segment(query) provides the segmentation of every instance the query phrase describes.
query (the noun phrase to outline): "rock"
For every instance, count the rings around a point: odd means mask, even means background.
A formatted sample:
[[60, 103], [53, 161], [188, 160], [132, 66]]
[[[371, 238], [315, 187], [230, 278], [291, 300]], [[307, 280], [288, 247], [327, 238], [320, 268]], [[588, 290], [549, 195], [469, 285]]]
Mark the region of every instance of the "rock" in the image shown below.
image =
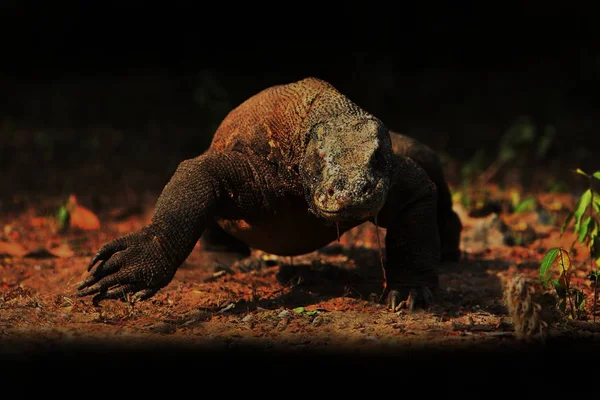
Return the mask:
[[245, 316], [242, 320], [242, 322], [248, 322], [252, 321], [253, 317], [252, 314], [249, 314]]
[[486, 217], [475, 219], [473, 229], [464, 233], [461, 238], [461, 246], [467, 253], [474, 252], [476, 253], [484, 251], [490, 248], [506, 246], [505, 241], [507, 237], [508, 227], [499, 216], [498, 214], [493, 213]]

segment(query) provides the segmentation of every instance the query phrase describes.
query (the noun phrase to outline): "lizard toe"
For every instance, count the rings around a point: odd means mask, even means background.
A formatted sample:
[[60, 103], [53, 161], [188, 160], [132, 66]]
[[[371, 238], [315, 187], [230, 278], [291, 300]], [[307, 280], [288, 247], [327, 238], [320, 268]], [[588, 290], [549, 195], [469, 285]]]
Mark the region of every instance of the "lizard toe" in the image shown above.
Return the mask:
[[398, 311], [402, 309], [406, 309], [410, 312], [413, 312], [419, 309], [426, 309], [433, 304], [434, 298], [433, 292], [428, 286], [421, 286], [419, 287], [407, 288], [396, 290], [391, 290], [387, 297], [387, 305], [391, 311]]

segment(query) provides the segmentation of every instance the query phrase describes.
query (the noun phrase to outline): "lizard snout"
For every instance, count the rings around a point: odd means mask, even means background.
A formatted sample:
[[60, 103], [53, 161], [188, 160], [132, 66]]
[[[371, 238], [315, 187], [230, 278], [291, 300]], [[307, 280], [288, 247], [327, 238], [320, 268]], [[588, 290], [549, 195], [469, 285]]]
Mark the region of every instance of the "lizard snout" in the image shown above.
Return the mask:
[[351, 204], [351, 200], [349, 196], [345, 194], [341, 191], [336, 189], [334, 185], [328, 185], [324, 187], [316, 190], [314, 196], [314, 201], [317, 206], [323, 211], [330, 213], [335, 213], [340, 211], [347, 207]]

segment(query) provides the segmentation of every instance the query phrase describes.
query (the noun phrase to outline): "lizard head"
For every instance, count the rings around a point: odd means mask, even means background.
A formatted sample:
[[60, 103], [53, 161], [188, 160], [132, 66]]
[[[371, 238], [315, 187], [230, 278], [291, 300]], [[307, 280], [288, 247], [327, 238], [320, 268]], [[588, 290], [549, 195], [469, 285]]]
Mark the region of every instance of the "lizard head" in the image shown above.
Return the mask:
[[388, 129], [381, 121], [370, 115], [351, 116], [341, 115], [315, 124], [311, 130], [307, 147], [300, 166], [300, 172], [302, 176], [309, 208], [315, 215], [333, 222], [354, 222], [375, 217], [385, 203], [390, 183], [390, 176], [392, 160], [392, 147]]

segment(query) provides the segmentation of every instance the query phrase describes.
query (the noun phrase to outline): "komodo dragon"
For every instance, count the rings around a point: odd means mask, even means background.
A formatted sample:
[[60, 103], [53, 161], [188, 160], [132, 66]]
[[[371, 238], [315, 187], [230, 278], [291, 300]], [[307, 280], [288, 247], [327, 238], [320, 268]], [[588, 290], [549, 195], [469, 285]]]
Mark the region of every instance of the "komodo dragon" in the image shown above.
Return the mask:
[[182, 161], [159, 197], [150, 223], [138, 231], [108, 242], [93, 257], [88, 268], [89, 274], [78, 287], [78, 296], [94, 295], [93, 303], [106, 299], [147, 299], [170, 282], [200, 238], [206, 249], [249, 254], [249, 247], [279, 255], [298, 255], [316, 250], [332, 242], [344, 232], [369, 220], [386, 229], [385, 258], [387, 304], [394, 309], [409, 297], [409, 309], [431, 305], [438, 282], [436, 267], [440, 261], [460, 258], [459, 243], [462, 224], [452, 209], [450, 194], [437, 155], [428, 147], [412, 139], [390, 131], [381, 121], [361, 108], [328, 83], [317, 78], [307, 78], [296, 82], [270, 87], [251, 97], [229, 113], [219, 126], [208, 150], [198, 157]]

